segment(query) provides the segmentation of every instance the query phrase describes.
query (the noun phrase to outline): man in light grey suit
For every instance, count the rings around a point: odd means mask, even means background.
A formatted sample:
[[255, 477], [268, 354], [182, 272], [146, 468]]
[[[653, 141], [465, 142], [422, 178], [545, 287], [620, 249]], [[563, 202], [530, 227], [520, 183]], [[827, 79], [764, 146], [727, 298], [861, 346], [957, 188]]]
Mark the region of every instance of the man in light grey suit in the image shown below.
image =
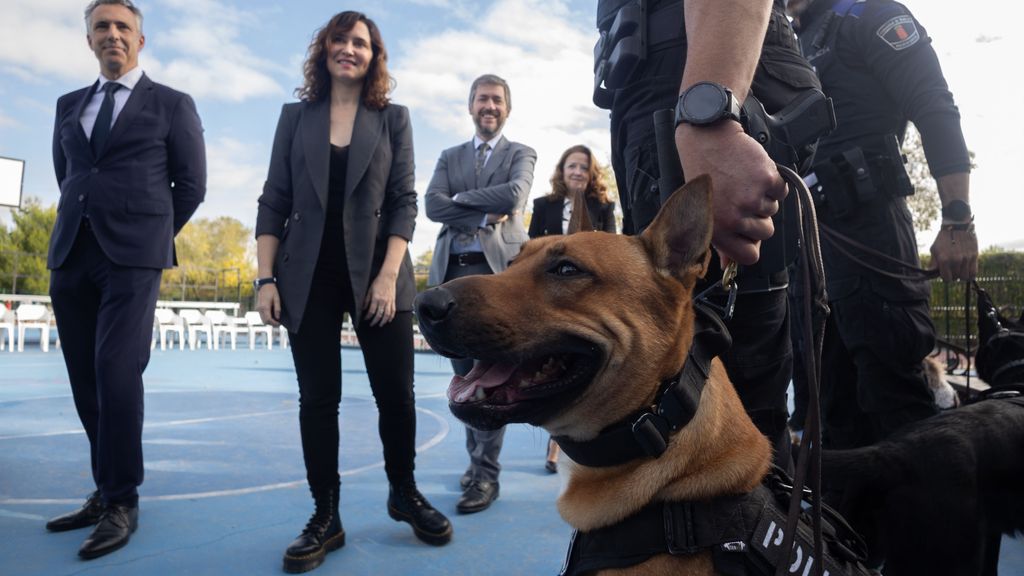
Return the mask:
[[[428, 281], [431, 286], [471, 274], [490, 274], [503, 271], [528, 237], [523, 221], [524, 208], [529, 196], [537, 153], [530, 147], [509, 141], [500, 134], [510, 111], [510, 92], [507, 82], [498, 76], [486, 74], [473, 81], [469, 98], [469, 112], [477, 129], [473, 140], [443, 151], [425, 195], [426, 214], [432, 220], [443, 224], [438, 236]], [[494, 431], [479, 431], [466, 426], [466, 435], [470, 464], [461, 482], [464, 492], [457, 505], [458, 513], [471, 513], [485, 510], [498, 496], [499, 457], [505, 428]], [[456, 375], [472, 377], [473, 359], [453, 359], [452, 364]]]

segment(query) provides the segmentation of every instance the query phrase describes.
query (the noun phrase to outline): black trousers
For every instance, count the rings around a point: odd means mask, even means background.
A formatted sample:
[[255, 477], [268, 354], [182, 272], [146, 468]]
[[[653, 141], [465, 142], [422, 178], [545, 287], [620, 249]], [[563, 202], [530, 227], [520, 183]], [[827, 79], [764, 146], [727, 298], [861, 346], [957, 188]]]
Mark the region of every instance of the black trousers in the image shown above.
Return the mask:
[[[786, 291], [787, 275], [785, 269], [756, 277], [741, 269], [738, 281], [741, 287], [764, 286], [765, 290], [739, 294], [734, 317], [728, 325], [733, 338], [733, 346], [722, 358], [728, 373], [751, 419], [772, 442], [776, 451], [776, 461], [788, 467], [790, 447], [787, 396], [793, 362]], [[651, 47], [642, 68], [628, 86], [616, 91], [611, 112], [612, 161], [624, 214], [624, 234], [639, 234], [652, 221], [660, 207], [659, 170], [653, 120], [654, 111], [675, 108], [686, 56], [686, 44], [684, 38]], [[777, 8], [772, 16], [752, 90], [770, 113], [777, 111], [808, 87], [820, 87], [812, 69], [800, 56], [787, 19]], [[713, 257], [711, 268], [702, 286], [721, 279], [717, 258]]]
[[[467, 425], [465, 426], [466, 450], [471, 460], [466, 471], [473, 481], [480, 481], [497, 482], [501, 468], [499, 459], [506, 427], [491, 431], [478, 430]], [[458, 266], [454, 262], [450, 262], [445, 275], [445, 282], [470, 275], [493, 274], [492, 270], [486, 262], [465, 266]], [[451, 359], [454, 373], [461, 376], [465, 376], [473, 369], [474, 359], [470, 358]]]
[[921, 362], [935, 345], [934, 332], [927, 301], [888, 301], [865, 285], [854, 293], [830, 303], [833, 312], [826, 329], [822, 365], [823, 442], [826, 447], [838, 449], [853, 448], [872, 444], [887, 437], [903, 426], [939, 413], [923, 373]]
[[155, 308], [163, 270], [120, 266], [109, 260], [89, 228], [82, 226], [64, 266], [51, 271], [50, 294], [76, 408], [88, 438], [93, 479], [104, 501], [131, 506], [138, 505], [137, 487], [143, 483], [144, 473], [141, 439], [143, 425], [144, 395], [142, 375], [149, 361]]
[[[358, 303], [354, 302], [347, 270], [320, 262], [317, 267], [300, 332], [289, 332], [300, 392], [300, 429], [308, 483], [314, 492], [328, 490], [338, 485], [339, 411], [342, 389], [342, 369], [340, 351], [340, 333], [345, 312], [352, 313]], [[355, 327], [378, 412], [378, 430], [382, 444], [387, 478], [391, 484], [412, 478], [414, 469], [416, 420], [413, 384], [414, 359], [412, 311], [401, 311], [388, 325], [372, 327], [366, 319]]]

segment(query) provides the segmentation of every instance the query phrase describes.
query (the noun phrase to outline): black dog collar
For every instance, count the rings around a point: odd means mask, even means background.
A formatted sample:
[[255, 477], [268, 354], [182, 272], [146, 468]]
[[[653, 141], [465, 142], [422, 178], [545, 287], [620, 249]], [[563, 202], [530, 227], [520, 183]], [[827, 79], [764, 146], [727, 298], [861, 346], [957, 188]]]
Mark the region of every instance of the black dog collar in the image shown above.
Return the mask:
[[671, 434], [685, 426], [693, 417], [699, 405], [701, 393], [709, 376], [712, 359], [728, 349], [732, 341], [727, 328], [718, 316], [699, 303], [694, 302], [695, 317], [694, 338], [686, 360], [680, 372], [672, 378], [663, 382], [653, 406], [606, 428], [590, 441], [577, 442], [565, 436], [552, 437], [574, 462], [591, 467], [608, 467], [623, 464], [635, 459], [647, 457], [658, 458], [666, 450]]

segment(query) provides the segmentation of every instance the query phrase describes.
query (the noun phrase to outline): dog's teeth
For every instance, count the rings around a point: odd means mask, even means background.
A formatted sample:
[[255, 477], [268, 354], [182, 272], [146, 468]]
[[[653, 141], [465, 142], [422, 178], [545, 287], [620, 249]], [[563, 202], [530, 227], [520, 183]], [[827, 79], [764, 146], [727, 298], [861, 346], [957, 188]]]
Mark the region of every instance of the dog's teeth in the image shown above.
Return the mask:
[[518, 385], [518, 386], [521, 389], [527, 388], [531, 385], [531, 381], [527, 379], [521, 379]]
[[476, 401], [483, 400], [486, 396], [486, 394], [483, 388], [477, 388], [475, 391], [474, 396], [474, 400], [478, 400]]

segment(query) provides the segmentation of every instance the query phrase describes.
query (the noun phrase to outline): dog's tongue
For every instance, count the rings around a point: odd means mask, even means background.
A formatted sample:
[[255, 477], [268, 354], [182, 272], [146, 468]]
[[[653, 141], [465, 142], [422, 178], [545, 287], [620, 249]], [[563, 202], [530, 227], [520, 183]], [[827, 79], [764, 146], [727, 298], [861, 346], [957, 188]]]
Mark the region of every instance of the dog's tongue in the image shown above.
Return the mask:
[[479, 361], [465, 377], [455, 375], [452, 380], [448, 392], [448, 397], [450, 401], [461, 403], [467, 402], [472, 400], [478, 389], [486, 389], [493, 388], [505, 383], [517, 368], [517, 364], [494, 363]]

